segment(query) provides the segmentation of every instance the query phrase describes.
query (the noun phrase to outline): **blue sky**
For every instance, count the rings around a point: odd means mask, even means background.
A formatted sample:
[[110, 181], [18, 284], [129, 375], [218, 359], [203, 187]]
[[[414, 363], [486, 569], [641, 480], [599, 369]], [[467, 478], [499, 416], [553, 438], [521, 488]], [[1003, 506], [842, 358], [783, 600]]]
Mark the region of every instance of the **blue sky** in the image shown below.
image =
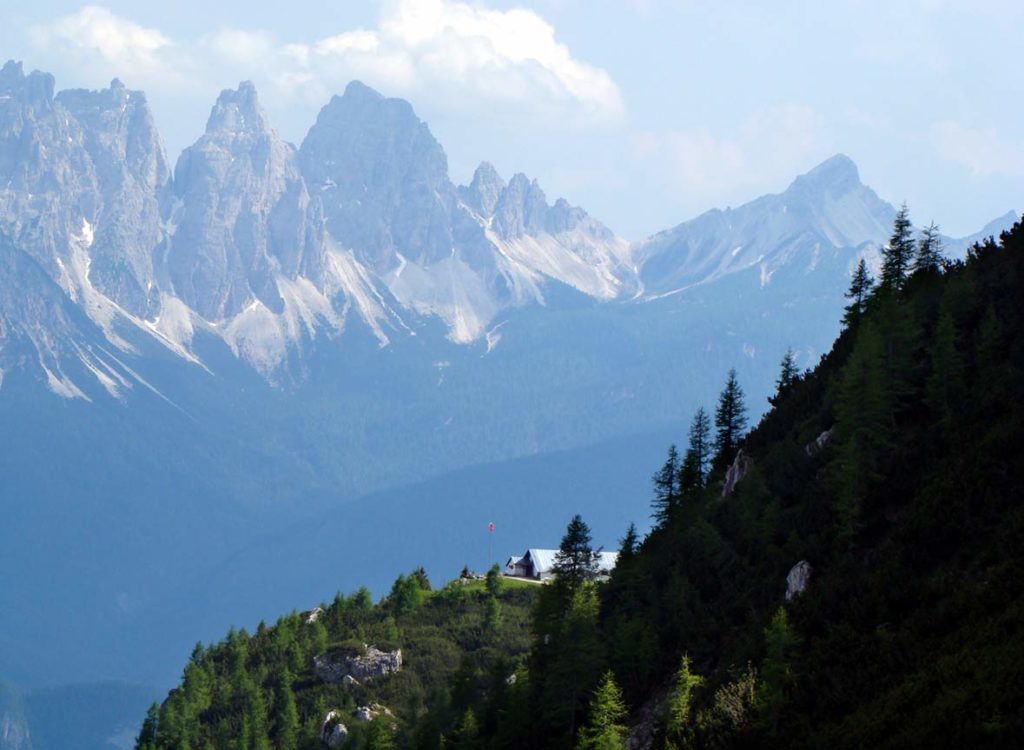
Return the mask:
[[355, 77], [388, 94], [409, 99], [447, 150], [453, 179], [467, 182], [479, 160], [491, 160], [506, 178], [518, 170], [539, 179], [551, 199], [561, 195], [585, 208], [628, 239], [637, 239], [703, 212], [783, 189], [794, 176], [839, 151], [856, 160], [863, 180], [891, 202], [907, 200], [916, 221], [936, 220], [949, 235], [966, 235], [1008, 209], [1024, 210], [1024, 81], [1017, 36], [1024, 13], [1020, 0], [942, 0], [798, 2], [694, 2], [662, 0], [407, 0], [264, 3], [186, 0], [169, 3], [111, 2], [97, 4], [37, 0], [1, 12], [0, 55], [56, 74], [58, 88], [105, 86], [113, 76], [147, 92], [172, 159], [199, 136], [217, 91], [251, 78], [281, 135], [298, 144], [323, 104]]

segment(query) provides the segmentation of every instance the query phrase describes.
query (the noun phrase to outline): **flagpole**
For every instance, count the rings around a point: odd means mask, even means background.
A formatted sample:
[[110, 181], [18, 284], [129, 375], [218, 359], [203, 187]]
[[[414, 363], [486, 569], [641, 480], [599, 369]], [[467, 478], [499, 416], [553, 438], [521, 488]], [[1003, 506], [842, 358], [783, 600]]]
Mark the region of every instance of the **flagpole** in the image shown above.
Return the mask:
[[493, 533], [495, 527], [493, 521], [488, 523], [488, 571], [493, 565]]

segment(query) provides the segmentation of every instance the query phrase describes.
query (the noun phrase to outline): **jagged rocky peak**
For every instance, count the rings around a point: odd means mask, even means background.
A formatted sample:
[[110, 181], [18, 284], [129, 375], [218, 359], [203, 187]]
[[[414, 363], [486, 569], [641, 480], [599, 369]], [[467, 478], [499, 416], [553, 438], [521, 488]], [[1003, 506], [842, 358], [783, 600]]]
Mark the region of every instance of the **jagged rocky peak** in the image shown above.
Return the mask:
[[92, 227], [93, 238], [90, 254], [89, 279], [96, 288], [131, 312], [146, 318], [155, 312], [158, 301], [152, 253], [161, 240], [161, 199], [168, 186], [170, 173], [165, 150], [144, 93], [128, 90], [120, 80], [114, 79], [108, 88], [97, 91], [78, 89], [62, 91], [56, 97], [57, 102], [82, 125], [83, 144], [95, 172], [101, 199]]
[[38, 110], [48, 110], [52, 105], [54, 96], [55, 78], [50, 74], [35, 70], [25, 76], [21, 61], [8, 60], [0, 71], [0, 96], [16, 100], [24, 106], [31, 106]]
[[453, 211], [457, 204], [454, 187], [449, 180], [446, 154], [425, 123], [418, 118], [407, 101], [385, 97], [356, 80], [348, 85], [343, 95], [334, 97], [322, 110], [300, 147], [300, 162], [311, 192], [321, 197], [329, 231], [340, 244], [354, 251], [359, 259], [381, 275], [400, 265], [399, 254], [424, 266], [451, 254], [453, 243]]
[[459, 187], [460, 197], [469, 207], [483, 219], [490, 219], [502, 193], [506, 187], [506, 183], [491, 163], [485, 161], [480, 164], [475, 171], [470, 185]]
[[276, 283], [277, 275], [294, 276], [300, 273], [315, 278], [318, 272], [322, 238], [317, 208], [312, 204], [300, 173], [295, 148], [281, 139], [260, 106], [254, 85], [245, 81], [235, 90], [223, 90], [212, 110], [204, 135], [181, 155], [176, 166], [174, 188], [178, 203], [172, 217], [174, 231], [165, 248], [168, 274], [175, 293], [207, 320], [229, 319], [257, 300], [277, 313], [284, 308]]
[[536, 235], [545, 230], [549, 207], [544, 193], [536, 180], [532, 181], [521, 173], [517, 173], [510, 181], [497, 202], [494, 212], [494, 230], [504, 239], [512, 239], [520, 237], [525, 234]]
[[107, 89], [96, 91], [77, 89], [61, 91], [56, 98], [79, 122], [85, 130], [85, 144], [100, 171], [100, 177], [119, 179], [120, 173], [125, 171], [141, 184], [154, 192], [168, 182], [170, 172], [164, 147], [145, 95], [142, 91], [128, 89], [120, 80], [115, 78]]
[[20, 63], [8, 62], [0, 72], [0, 186], [0, 230], [44, 267], [51, 278], [59, 279], [69, 259], [71, 243], [75, 235], [82, 232], [84, 218], [93, 218], [98, 206], [96, 180], [90, 159], [82, 146], [82, 129], [76, 119], [68, 114], [53, 98], [54, 80], [51, 75], [35, 71], [25, 76]]
[[245, 139], [257, 138], [273, 130], [265, 113], [260, 106], [256, 89], [252, 81], [242, 81], [235, 90], [226, 89], [221, 92], [212, 110], [206, 126], [206, 134], [215, 134], [228, 140], [240, 138]]

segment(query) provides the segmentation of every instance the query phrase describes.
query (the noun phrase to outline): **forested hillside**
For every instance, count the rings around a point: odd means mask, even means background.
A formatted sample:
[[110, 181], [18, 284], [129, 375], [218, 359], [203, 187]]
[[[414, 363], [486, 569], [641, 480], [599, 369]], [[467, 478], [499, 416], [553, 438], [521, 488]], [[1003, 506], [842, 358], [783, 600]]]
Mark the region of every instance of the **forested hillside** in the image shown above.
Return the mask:
[[[365, 593], [337, 600], [313, 623], [295, 614], [252, 636], [233, 633], [220, 646], [196, 651], [179, 688], [146, 720], [140, 748], [312, 748], [335, 741], [347, 750], [511, 748], [722, 747], [1010, 747], [1024, 742], [1024, 508], [1021, 504], [1024, 382], [1024, 225], [972, 249], [963, 263], [942, 260], [934, 227], [915, 240], [905, 208], [898, 215], [877, 284], [862, 264], [853, 278], [843, 332], [816, 369], [801, 374], [785, 359], [771, 410], [747, 435], [742, 389], [732, 373], [714, 412], [696, 411], [685, 450], [672, 449], [654, 478], [653, 529], [645, 539], [629, 528], [610, 581], [596, 581], [588, 528], [578, 516], [568, 526], [552, 585], [518, 589], [497, 578], [429, 593], [422, 574], [399, 579], [390, 596], [374, 607]], [[322, 659], [365, 656], [365, 645], [402, 650], [403, 667], [355, 684], [324, 682]], [[358, 721], [358, 708], [386, 705], [370, 721]], [[344, 737], [329, 731], [338, 721], [347, 725]]]

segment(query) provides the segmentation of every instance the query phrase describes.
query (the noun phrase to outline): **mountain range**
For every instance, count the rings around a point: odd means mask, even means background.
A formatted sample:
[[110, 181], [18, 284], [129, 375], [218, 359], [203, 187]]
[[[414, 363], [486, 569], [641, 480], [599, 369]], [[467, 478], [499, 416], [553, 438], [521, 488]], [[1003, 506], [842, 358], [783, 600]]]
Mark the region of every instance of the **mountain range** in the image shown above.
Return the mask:
[[[651, 474], [650, 454], [680, 434], [696, 406], [710, 404], [729, 368], [736, 367], [754, 413], [761, 412], [787, 346], [807, 368], [829, 347], [838, 330], [850, 270], [863, 256], [875, 267], [897, 211], [861, 182], [853, 160], [838, 154], [795, 180], [786, 190], [729, 210], [715, 210], [633, 244], [562, 198], [551, 203], [537, 182], [519, 173], [506, 180], [486, 161], [464, 187], [450, 180], [445, 152], [409, 104], [354, 82], [327, 103], [299, 147], [283, 141], [271, 125], [251, 83], [220, 94], [200, 139], [170, 164], [144, 94], [115, 81], [104, 91], [56, 91], [53, 77], [9, 61], [0, 72], [0, 495], [5, 523], [0, 524], [0, 676], [28, 688], [118, 679], [166, 686], [195, 639], [219, 636], [230, 623], [250, 626], [300, 599], [328, 598], [340, 584], [386, 586], [398, 571], [419, 563], [449, 575], [464, 563], [484, 566], [482, 529], [495, 520], [503, 552], [548, 545], [585, 494], [596, 538], [610, 545], [631, 520], [644, 521], [648, 499], [634, 491]], [[1011, 211], [969, 238], [944, 239], [950, 256], [1013, 223]]]

